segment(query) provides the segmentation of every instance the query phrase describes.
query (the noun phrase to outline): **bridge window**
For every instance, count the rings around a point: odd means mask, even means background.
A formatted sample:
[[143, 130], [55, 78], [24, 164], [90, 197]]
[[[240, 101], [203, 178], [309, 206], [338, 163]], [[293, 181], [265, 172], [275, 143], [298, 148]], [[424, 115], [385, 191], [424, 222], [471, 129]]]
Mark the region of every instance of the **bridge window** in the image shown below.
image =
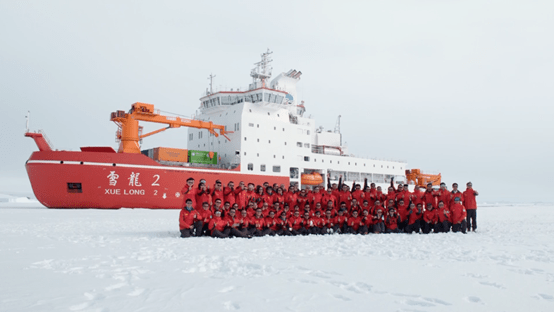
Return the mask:
[[266, 170], [266, 166], [267, 165], [263, 164], [261, 165], [260, 166], [260, 171], [265, 172]]
[[280, 166], [273, 166], [273, 172], [280, 172], [281, 169]]
[[253, 165], [254, 164], [250, 163], [247, 165], [247, 169], [250, 171], [254, 170], [253, 169]]

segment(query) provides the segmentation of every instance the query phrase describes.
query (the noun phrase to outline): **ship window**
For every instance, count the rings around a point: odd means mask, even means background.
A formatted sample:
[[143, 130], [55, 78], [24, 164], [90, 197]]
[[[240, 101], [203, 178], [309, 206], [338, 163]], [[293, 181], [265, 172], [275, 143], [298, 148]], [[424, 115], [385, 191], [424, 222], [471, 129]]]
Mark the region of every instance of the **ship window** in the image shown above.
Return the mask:
[[244, 137], [244, 141], [247, 141], [247, 137]]
[[357, 166], [357, 163], [355, 163], [355, 166]]
[[279, 113], [278, 115], [277, 113], [277, 117], [280, 117]]
[[375, 164], [373, 164], [374, 169], [375, 168]]
[[281, 170], [280, 166], [273, 166], [273, 172], [280, 172]]
[[276, 127], [274, 127], [274, 130], [276, 130]]
[[246, 156], [246, 152], [244, 152], [244, 156]]
[[337, 161], [337, 164], [340, 164], [340, 161]]
[[201, 139], [202, 137], [202, 132], [198, 132], [198, 138]]
[[270, 112], [268, 112], [268, 116], [270, 116]]
[[260, 171], [265, 172], [266, 170], [266, 166], [267, 165], [263, 164], [261, 165], [260, 166]]
[[257, 128], [259, 128], [259, 124], [257, 124]]
[[383, 168], [383, 165], [381, 165], [381, 168]]
[[281, 129], [284, 131], [285, 131], [285, 128]]
[[310, 133], [310, 130], [307, 130], [307, 135], [311, 134]]
[[249, 127], [254, 127], [254, 124], [253, 123], [249, 123]]
[[330, 163], [332, 163], [332, 160], [330, 160]]
[[299, 169], [294, 167], [291, 167], [290, 170], [290, 178], [293, 179], [298, 179], [299, 175]]
[[268, 140], [269, 145], [271, 142], [271, 140]]
[[402, 167], [399, 168], [402, 170]]
[[315, 157], [313, 161], [316, 162], [316, 161]]
[[274, 158], [276, 158], [276, 155], [274, 155]]
[[283, 154], [282, 159], [285, 159], [285, 156]]
[[259, 157], [259, 153], [257, 153], [257, 157]]
[[310, 146], [310, 144], [309, 143], [305, 143], [304, 146], [305, 148], [309, 148]]
[[365, 166], [366, 166], [365, 162], [364, 165]]
[[394, 169], [394, 166], [391, 168]]
[[190, 133], [189, 136], [189, 140], [192, 141], [193, 139], [193, 133]]
[[240, 123], [237, 123], [236, 126], [236, 131], [239, 131], [240, 129]]
[[309, 161], [310, 159], [310, 157], [308, 156], [304, 156], [304, 161]]
[[322, 164], [324, 161], [324, 159], [322, 159]]
[[80, 183], [67, 183], [67, 189], [68, 193], [82, 193], [82, 184]]
[[287, 145], [287, 142], [284, 142], [285, 145]]
[[257, 143], [260, 143], [260, 139], [255, 139], [259, 142]]
[[302, 147], [302, 143], [301, 142], [297, 142], [297, 147]]
[[348, 165], [350, 165], [350, 162], [348, 162]]
[[389, 167], [390, 166], [387, 166], [387, 170]]
[[251, 171], [253, 170], [253, 165], [254, 164], [250, 163], [248, 165], [248, 170]]

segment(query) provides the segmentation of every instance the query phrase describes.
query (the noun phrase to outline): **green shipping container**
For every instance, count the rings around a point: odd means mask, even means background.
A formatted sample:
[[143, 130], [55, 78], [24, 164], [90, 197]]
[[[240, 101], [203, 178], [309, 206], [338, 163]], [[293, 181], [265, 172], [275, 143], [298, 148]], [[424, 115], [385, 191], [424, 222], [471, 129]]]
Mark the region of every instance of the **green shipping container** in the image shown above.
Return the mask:
[[213, 152], [213, 157], [214, 158], [210, 159], [208, 151], [189, 150], [188, 153], [188, 159], [190, 163], [209, 164], [217, 164], [217, 152]]

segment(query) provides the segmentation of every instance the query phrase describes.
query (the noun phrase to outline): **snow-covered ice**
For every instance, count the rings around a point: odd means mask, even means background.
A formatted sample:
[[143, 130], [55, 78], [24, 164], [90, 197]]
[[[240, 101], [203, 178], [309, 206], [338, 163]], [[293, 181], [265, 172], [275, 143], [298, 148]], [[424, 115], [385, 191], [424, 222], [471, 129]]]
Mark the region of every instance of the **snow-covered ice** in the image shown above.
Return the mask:
[[178, 238], [178, 210], [145, 210], [141, 209], [101, 210], [49, 210], [31, 200], [27, 203], [0, 202], [0, 311], [209, 311], [232, 310], [255, 311], [338, 311], [344, 309], [386, 311], [554, 311], [554, 205], [508, 205], [481, 207], [478, 211], [479, 228], [477, 233], [455, 234], [403, 235], [272, 237], [246, 239]]

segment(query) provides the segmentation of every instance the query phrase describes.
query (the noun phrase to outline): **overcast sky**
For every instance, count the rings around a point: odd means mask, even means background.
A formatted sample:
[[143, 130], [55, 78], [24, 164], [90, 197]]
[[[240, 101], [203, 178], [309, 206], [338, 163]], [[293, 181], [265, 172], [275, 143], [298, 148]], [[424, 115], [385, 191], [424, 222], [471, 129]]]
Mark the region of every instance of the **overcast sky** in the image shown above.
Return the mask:
[[[36, 147], [32, 140], [23, 137], [26, 111], [31, 110], [31, 129], [45, 129], [55, 148], [70, 150], [93, 145], [116, 147], [114, 137], [116, 126], [108, 120], [111, 111], [129, 109], [133, 102], [153, 103], [162, 110], [188, 115], [194, 114], [211, 72], [216, 75], [214, 85], [223, 89], [246, 88], [250, 80], [249, 73], [267, 47], [273, 51], [273, 75], [294, 68], [303, 72], [299, 86], [299, 96], [319, 125], [332, 129], [340, 113], [343, 138], [354, 155], [407, 161], [410, 168], [441, 172], [446, 183], [471, 181], [480, 193], [480, 202], [554, 202], [551, 184], [554, 176], [554, 1], [165, 1], [4, 1], [0, 2], [0, 103], [3, 118], [0, 124], [0, 192], [31, 192], [24, 164]], [[186, 148], [186, 129], [174, 129], [144, 140], [144, 148], [162, 146]]]

